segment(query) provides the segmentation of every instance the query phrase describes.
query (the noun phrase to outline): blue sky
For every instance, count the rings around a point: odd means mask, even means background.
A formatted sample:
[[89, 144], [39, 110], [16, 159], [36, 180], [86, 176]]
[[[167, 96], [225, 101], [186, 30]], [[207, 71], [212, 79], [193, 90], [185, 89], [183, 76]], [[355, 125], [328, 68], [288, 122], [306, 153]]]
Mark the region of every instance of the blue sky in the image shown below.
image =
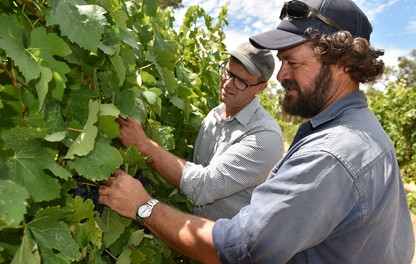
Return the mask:
[[[371, 42], [372, 46], [386, 50], [383, 59], [387, 65], [396, 65], [398, 56], [410, 56], [410, 52], [416, 48], [416, 0], [353, 0], [366, 14], [373, 26], [373, 32], [371, 36]], [[184, 8], [175, 11], [177, 23], [181, 23], [184, 13], [189, 6], [198, 5], [202, 7], [214, 18], [218, 15], [221, 6], [229, 2], [228, 16], [227, 17], [229, 24], [225, 29], [226, 38], [225, 43], [228, 49], [233, 49], [250, 36], [275, 28], [279, 24], [278, 17], [284, 0], [182, 0]]]

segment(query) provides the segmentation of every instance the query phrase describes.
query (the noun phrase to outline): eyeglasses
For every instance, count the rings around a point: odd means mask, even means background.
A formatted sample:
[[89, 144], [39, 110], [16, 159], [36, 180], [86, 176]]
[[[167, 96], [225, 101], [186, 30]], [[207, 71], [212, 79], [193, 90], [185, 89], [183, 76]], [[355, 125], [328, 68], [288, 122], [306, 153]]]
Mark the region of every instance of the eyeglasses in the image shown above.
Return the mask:
[[266, 82], [258, 82], [260, 83], [251, 84], [245, 81], [236, 75], [224, 66], [228, 63], [226, 62], [223, 63], [223, 64], [219, 66], [220, 70], [221, 79], [225, 81], [230, 79], [233, 78], [233, 84], [238, 90], [243, 91], [248, 88], [252, 86], [255, 86]]
[[314, 8], [306, 3], [300, 1], [294, 0], [293, 1], [285, 2], [285, 3], [281, 11], [280, 18], [282, 20], [286, 17], [297, 19], [306, 19], [312, 16], [313, 16], [319, 19], [326, 24], [334, 27], [338, 29], [338, 30], [342, 30], [339, 26], [328, 18], [327, 18], [322, 15]]

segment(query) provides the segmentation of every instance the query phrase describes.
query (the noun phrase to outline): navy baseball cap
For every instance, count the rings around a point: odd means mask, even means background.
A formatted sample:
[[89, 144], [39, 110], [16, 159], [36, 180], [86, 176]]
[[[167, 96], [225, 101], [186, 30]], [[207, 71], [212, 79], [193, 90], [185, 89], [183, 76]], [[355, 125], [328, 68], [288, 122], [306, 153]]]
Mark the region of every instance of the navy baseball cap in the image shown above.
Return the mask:
[[301, 1], [293, 0], [286, 2], [281, 11], [280, 16], [281, 21], [276, 29], [253, 36], [249, 38], [252, 45], [258, 48], [265, 48], [273, 50], [285, 49], [299, 45], [309, 40], [309, 36], [305, 32], [309, 27], [315, 30], [320, 34], [332, 34], [338, 31], [342, 30], [350, 32], [355, 37], [360, 37], [365, 38], [369, 43], [372, 27], [367, 17], [357, 5], [352, 0], [305, 0]]

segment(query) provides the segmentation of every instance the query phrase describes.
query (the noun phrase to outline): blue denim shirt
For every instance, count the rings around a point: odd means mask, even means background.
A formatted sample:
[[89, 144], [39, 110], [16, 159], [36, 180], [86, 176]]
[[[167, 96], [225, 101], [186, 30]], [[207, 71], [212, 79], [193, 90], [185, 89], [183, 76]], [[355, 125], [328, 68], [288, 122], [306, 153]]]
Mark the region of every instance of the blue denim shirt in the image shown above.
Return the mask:
[[392, 142], [382, 128], [374, 114], [368, 109], [365, 95], [358, 91], [342, 98], [301, 126], [286, 156], [274, 168], [266, 181], [254, 190], [250, 205], [245, 207], [231, 220], [221, 219], [216, 222], [213, 229], [213, 238], [217, 253], [222, 263], [345, 263], [375, 264], [386, 263], [411, 263], [414, 249], [414, 238], [409, 210]]

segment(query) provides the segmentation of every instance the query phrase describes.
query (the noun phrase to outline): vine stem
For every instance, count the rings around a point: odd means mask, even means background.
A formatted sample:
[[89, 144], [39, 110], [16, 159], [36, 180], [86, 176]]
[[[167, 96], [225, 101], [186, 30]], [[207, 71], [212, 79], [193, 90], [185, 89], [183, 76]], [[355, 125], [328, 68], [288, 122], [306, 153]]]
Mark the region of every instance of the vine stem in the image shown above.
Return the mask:
[[69, 127], [68, 130], [76, 132], [81, 132], [79, 133], [83, 132], [83, 130], [72, 128]]
[[3, 64], [0, 64], [0, 67], [6, 74], [12, 82], [14, 87], [17, 87], [15, 88], [20, 89], [20, 85], [15, 79], [13, 76]]
[[156, 63], [153, 62], [149, 64], [142, 67], [139, 67], [139, 70], [142, 70], [146, 68], [150, 67], [154, 64]]
[[38, 20], [42, 22], [42, 23], [45, 27], [47, 26], [46, 23], [42, 17], [38, 14], [38, 10], [34, 7], [26, 0], [22, 0], [23, 5], [31, 11], [34, 15], [38, 17]]

